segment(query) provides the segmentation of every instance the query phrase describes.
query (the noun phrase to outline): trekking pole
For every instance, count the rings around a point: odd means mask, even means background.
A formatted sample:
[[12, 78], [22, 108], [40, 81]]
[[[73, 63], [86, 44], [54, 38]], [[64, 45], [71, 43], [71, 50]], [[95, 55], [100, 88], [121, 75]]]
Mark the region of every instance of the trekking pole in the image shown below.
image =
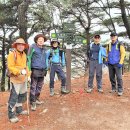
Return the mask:
[[29, 113], [30, 115], [29, 106], [29, 95], [28, 88], [30, 88], [30, 83], [31, 82], [27, 81], [27, 109], [28, 115], [27, 113], [28, 117], [28, 121], [30, 125], [30, 118]]

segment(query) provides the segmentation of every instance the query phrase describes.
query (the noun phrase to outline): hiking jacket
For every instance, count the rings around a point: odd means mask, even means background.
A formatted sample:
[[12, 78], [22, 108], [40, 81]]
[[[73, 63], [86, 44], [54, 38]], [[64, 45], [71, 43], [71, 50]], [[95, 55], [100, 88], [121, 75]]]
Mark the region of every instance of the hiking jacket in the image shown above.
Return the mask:
[[[27, 66], [27, 60], [25, 52], [23, 52], [21, 53], [16, 50], [15, 53], [16, 53], [16, 57], [14, 56], [14, 52], [10, 52], [7, 58], [7, 65], [8, 69], [11, 74], [10, 77], [10, 81], [13, 83], [23, 83], [27, 80], [27, 76], [31, 75], [30, 74], [30, 73]], [[27, 75], [22, 75], [21, 72], [22, 69], [26, 69], [27, 73]]]
[[110, 43], [107, 47], [107, 53], [108, 59], [108, 63], [114, 65], [115, 64], [119, 64], [117, 63], [122, 64], [123, 64], [125, 56], [125, 49], [123, 45], [121, 43], [119, 48], [118, 46], [119, 42], [118, 43], [118, 39], [114, 44]]
[[[106, 54], [106, 49], [99, 44], [99, 51], [97, 52], [98, 58], [98, 63], [101, 64], [103, 63], [103, 57], [104, 59], [107, 55]], [[92, 58], [93, 54], [94, 49], [93, 51], [92, 49], [94, 45], [94, 43], [91, 43], [90, 46], [90, 60]]]
[[[65, 55], [63, 51], [58, 48], [57, 49], [53, 50], [55, 49], [49, 49], [47, 52], [47, 60], [46, 58], [47, 67], [49, 67], [49, 63], [48, 65], [49, 61], [52, 63], [57, 64], [62, 64], [60, 65], [65, 66]], [[50, 56], [51, 54], [51, 58]], [[60, 53], [61, 52], [63, 53]]]
[[34, 44], [29, 48], [28, 53], [28, 66], [30, 70], [33, 69], [46, 69], [47, 68], [46, 61], [46, 49], [44, 48], [40, 48], [35, 44]]

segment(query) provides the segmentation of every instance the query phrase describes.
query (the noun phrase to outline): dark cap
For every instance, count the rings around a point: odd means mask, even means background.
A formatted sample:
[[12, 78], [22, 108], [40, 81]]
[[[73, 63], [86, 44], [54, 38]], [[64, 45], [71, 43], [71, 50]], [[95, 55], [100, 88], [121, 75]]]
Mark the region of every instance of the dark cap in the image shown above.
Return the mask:
[[95, 38], [100, 38], [100, 35], [99, 34], [95, 34], [94, 37]]
[[52, 42], [51, 40], [51, 45], [52, 47], [54, 43], [57, 42], [59, 46], [60, 44], [60, 42], [55, 40], [53, 40]]
[[39, 34], [34, 37], [34, 42], [37, 43], [38, 38], [43, 37], [44, 38], [44, 42], [48, 40], [47, 39], [43, 34]]
[[109, 35], [112, 36], [118, 36], [116, 32], [113, 32]]

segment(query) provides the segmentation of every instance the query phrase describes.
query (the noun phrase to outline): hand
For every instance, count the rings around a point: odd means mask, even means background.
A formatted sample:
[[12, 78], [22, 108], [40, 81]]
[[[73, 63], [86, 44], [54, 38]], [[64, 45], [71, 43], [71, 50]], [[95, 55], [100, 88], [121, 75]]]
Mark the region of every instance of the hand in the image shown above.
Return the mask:
[[26, 69], [22, 69], [21, 72], [22, 75], [26, 75], [27, 74]]
[[31, 80], [31, 79], [29, 75], [28, 79], [27, 79], [30, 84]]
[[123, 64], [118, 63], [117, 66], [118, 68], [122, 68]]

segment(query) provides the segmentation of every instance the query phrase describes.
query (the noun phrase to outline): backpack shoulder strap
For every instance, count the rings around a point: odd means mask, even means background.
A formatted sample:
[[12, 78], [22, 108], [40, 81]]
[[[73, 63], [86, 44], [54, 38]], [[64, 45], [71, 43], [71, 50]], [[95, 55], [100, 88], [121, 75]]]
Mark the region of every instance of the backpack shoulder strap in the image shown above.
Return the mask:
[[[50, 49], [50, 52], [49, 59], [52, 58], [53, 54], [53, 49]], [[59, 49], [59, 55], [62, 59], [63, 50]]]
[[90, 50], [91, 50], [94, 43], [90, 43]]
[[16, 63], [17, 57], [17, 53], [15, 49], [13, 49], [9, 51], [12, 52], [14, 55], [14, 60]]
[[59, 55], [61, 58], [62, 59], [63, 50], [59, 49]]
[[108, 52], [111, 51], [111, 43], [112, 45], [111, 41], [108, 45]]
[[27, 64], [30, 71], [31, 69], [31, 61], [33, 54], [35, 51], [34, 46], [33, 48], [33, 44], [29, 49], [28, 51], [27, 58]]
[[118, 50], [120, 50], [120, 47], [121, 45], [124, 46], [124, 43], [122, 41], [118, 41], [116, 48]]
[[33, 46], [32, 46], [30, 47], [29, 48], [28, 53], [27, 57], [28, 55], [28, 58], [31, 58], [35, 50]]
[[49, 60], [52, 58], [53, 54], [53, 51], [50, 47], [50, 51]]

